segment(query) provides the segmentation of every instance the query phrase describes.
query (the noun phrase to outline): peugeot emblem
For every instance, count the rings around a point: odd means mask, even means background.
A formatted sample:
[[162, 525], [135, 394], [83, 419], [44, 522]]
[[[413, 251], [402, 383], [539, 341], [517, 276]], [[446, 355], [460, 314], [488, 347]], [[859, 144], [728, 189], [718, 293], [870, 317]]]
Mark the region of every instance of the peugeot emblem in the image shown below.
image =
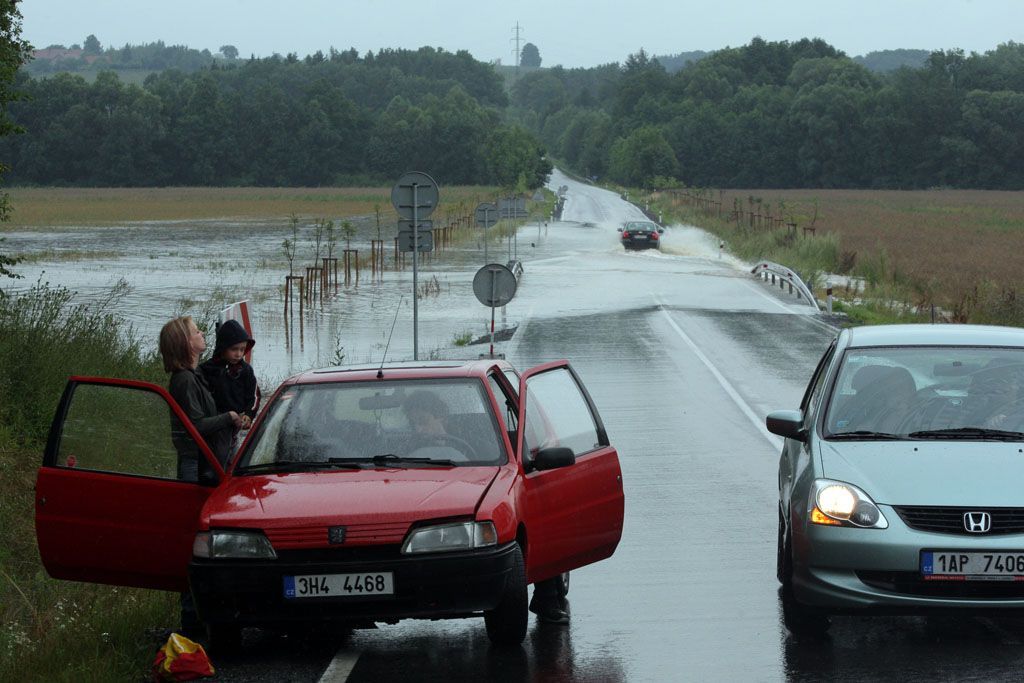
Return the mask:
[[346, 526], [335, 526], [328, 528], [328, 540], [330, 544], [335, 545], [344, 543], [346, 535]]
[[965, 530], [970, 533], [988, 533], [991, 529], [991, 515], [987, 512], [966, 512], [963, 516], [964, 526]]

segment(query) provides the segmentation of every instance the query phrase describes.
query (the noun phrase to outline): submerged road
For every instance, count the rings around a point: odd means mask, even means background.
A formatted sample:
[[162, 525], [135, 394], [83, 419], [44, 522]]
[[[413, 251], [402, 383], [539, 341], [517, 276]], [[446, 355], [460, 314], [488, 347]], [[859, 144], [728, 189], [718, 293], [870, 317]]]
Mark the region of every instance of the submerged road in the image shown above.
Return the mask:
[[557, 358], [570, 358], [591, 392], [622, 462], [626, 499], [625, 527], [621, 544], [612, 559], [573, 572], [570, 595], [572, 622], [568, 628], [531, 624], [523, 647], [509, 651], [490, 648], [482, 620], [412, 622], [355, 632], [336, 649], [333, 643], [308, 650], [290, 642], [253, 648], [237, 662], [221, 662], [222, 679], [361, 681], [413, 680], [576, 681], [978, 679], [1019, 679], [1024, 658], [1023, 635], [1014, 621], [960, 618], [835, 618], [830, 638], [803, 642], [790, 636], [782, 625], [775, 570], [778, 438], [765, 431], [762, 418], [772, 409], [796, 408], [810, 373], [835, 331], [812, 315], [813, 309], [758, 283], [737, 265], [718, 257], [716, 245], [691, 228], [673, 226], [666, 230], [662, 252], [624, 253], [615, 227], [642, 214], [613, 194], [556, 175], [551, 185], [570, 187], [562, 222], [549, 226], [543, 258], [525, 261], [526, 272], [514, 306], [520, 330], [503, 350], [519, 369]]

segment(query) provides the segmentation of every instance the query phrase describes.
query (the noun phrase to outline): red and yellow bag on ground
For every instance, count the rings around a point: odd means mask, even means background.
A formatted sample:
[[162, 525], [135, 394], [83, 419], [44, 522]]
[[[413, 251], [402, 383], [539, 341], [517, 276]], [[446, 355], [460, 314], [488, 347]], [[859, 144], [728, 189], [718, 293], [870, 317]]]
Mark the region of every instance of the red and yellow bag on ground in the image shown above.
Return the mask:
[[153, 665], [153, 676], [155, 681], [184, 681], [213, 676], [215, 671], [203, 647], [197, 643], [177, 633], [172, 633], [166, 642], [157, 653]]

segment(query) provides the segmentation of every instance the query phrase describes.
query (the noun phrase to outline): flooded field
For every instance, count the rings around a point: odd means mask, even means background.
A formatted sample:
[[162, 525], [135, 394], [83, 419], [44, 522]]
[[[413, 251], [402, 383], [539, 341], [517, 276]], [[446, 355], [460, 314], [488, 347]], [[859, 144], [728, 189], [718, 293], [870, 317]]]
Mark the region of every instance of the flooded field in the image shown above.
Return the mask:
[[[25, 278], [4, 284], [10, 292], [44, 281], [76, 291], [82, 301], [103, 301], [122, 281], [128, 288], [115, 310], [133, 324], [138, 335], [154, 350], [160, 326], [174, 315], [187, 314], [211, 325], [223, 305], [248, 299], [257, 343], [253, 362], [262, 383], [271, 387], [290, 374], [313, 367], [381, 361], [393, 319], [397, 321], [388, 359], [412, 359], [412, 254], [405, 254], [405, 269], [396, 271], [393, 244], [387, 232], [384, 272], [373, 274], [367, 261], [375, 228], [365, 219], [350, 247], [359, 250], [362, 263], [359, 274], [346, 283], [339, 267], [339, 284], [285, 321], [283, 283], [289, 269], [280, 245], [291, 234], [283, 220], [237, 219], [142, 222], [119, 225], [4, 231], [6, 251], [29, 256], [16, 270]], [[457, 245], [420, 259], [419, 358], [477, 356], [486, 346], [457, 347], [454, 340], [484, 335], [491, 313], [474, 298], [471, 285], [474, 273], [484, 262], [481, 234], [467, 230]], [[547, 253], [543, 230], [534, 224], [521, 227], [517, 246], [535, 258]], [[309, 227], [305, 222], [293, 268], [298, 275], [312, 262], [313, 246], [306, 237]], [[489, 248], [491, 260], [504, 263], [507, 258], [508, 242], [492, 238]], [[515, 325], [518, 312], [514, 302], [498, 315], [498, 325]]]

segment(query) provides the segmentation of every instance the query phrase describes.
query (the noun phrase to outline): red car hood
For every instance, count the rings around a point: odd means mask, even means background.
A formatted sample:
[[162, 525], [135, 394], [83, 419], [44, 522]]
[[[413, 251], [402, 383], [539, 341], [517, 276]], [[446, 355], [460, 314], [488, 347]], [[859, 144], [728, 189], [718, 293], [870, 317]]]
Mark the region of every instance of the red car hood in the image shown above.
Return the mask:
[[265, 530], [275, 548], [298, 548], [328, 546], [326, 527], [347, 527], [347, 545], [401, 542], [410, 524], [422, 520], [473, 515], [479, 502], [497, 473], [498, 467], [454, 467], [375, 470], [343, 470], [232, 477], [216, 490], [205, 505], [202, 522], [205, 528], [236, 527]]

